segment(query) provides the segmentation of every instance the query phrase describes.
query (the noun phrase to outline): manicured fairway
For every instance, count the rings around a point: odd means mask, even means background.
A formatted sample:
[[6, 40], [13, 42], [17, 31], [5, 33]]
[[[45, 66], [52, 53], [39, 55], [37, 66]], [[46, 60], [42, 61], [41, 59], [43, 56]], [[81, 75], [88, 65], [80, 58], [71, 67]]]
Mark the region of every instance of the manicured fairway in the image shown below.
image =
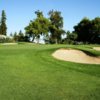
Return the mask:
[[89, 45], [84, 46], [62, 45], [45, 45], [25, 44], [21, 44], [17, 45], [11, 45], [13, 46], [5, 45], [0, 45], [0, 100], [100, 100], [100, 65], [82, 64], [75, 63], [62, 61], [55, 59], [51, 56], [52, 52], [53, 52], [59, 48], [65, 48], [63, 47], [71, 48], [75, 48], [80, 49], [96, 56], [100, 55], [100, 51], [92, 50], [93, 45], [89, 46]]

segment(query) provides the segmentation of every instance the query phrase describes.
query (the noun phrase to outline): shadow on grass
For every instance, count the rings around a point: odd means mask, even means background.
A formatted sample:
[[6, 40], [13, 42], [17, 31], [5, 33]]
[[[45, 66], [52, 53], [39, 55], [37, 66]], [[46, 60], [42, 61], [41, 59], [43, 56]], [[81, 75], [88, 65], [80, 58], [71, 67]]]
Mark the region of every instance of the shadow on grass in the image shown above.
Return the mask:
[[[98, 77], [100, 77], [100, 64], [83, 64], [71, 62], [69, 62], [58, 60], [53, 58], [50, 54], [51, 54], [58, 48], [54, 49], [50, 49], [45, 51], [46, 50], [42, 51], [42, 53], [40, 53], [40, 54], [41, 59], [44, 59], [45, 63], [47, 63], [51, 64], [52, 67], [52, 64], [56, 64], [57, 66], [55, 67], [66, 70], [68, 69], [71, 70], [78, 72], [79, 72], [93, 76]], [[84, 51], [82, 52], [84, 52], [91, 56], [96, 56], [96, 55], [91, 53], [87, 51], [82, 50]], [[45, 53], [45, 52], [49, 54], [48, 57], [50, 59], [47, 59], [47, 57], [43, 56], [43, 53]]]

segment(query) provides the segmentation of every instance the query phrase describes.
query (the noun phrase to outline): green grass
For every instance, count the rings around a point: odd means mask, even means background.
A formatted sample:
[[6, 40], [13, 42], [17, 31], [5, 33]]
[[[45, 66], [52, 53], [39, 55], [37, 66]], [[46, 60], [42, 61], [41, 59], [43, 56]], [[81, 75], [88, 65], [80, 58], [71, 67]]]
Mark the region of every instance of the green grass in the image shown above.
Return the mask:
[[88, 52], [96, 56], [100, 55], [100, 51], [93, 50], [92, 47], [94, 45], [88, 45], [84, 46], [84, 45], [79, 46], [67, 45], [46, 45], [20, 44], [18, 45], [8, 46], [4, 46], [0, 45], [0, 100], [100, 100], [100, 65], [82, 64], [75, 63], [62, 61], [54, 59], [51, 55], [52, 52], [59, 48], [66, 48], [64, 47], [80, 49]]

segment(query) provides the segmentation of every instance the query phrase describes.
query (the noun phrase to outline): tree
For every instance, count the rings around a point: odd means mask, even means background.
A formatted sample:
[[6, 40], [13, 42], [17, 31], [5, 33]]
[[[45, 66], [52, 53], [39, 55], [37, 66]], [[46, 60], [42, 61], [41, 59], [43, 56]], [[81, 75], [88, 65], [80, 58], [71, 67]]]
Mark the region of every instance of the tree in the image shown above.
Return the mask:
[[79, 25], [74, 26], [74, 30], [76, 30], [73, 32], [77, 33], [78, 37], [77, 40], [80, 41], [87, 42], [89, 40], [90, 36], [91, 22], [88, 18], [84, 18], [77, 24]]
[[42, 12], [38, 10], [37, 12], [36, 10], [35, 14], [37, 15], [37, 18], [35, 20], [31, 21], [30, 22], [28, 26], [26, 28], [25, 26], [26, 33], [30, 35], [31, 36], [33, 36], [33, 41], [36, 36], [37, 42], [38, 43], [39, 43], [39, 39], [41, 35], [46, 35], [49, 31], [49, 27], [50, 23], [48, 19], [44, 17]]
[[1, 18], [0, 27], [0, 34], [2, 35], [6, 35], [7, 31], [6, 20], [6, 15], [4, 10], [2, 10]]
[[96, 17], [95, 19], [91, 20], [90, 20], [87, 18], [82, 19], [78, 24], [79, 25], [74, 26], [74, 32], [77, 33], [78, 37], [77, 40], [79, 41], [93, 43], [100, 43], [100, 17]]
[[18, 35], [16, 31], [13, 36], [14, 40], [18, 42]]
[[17, 42], [29, 42], [29, 39], [27, 35], [25, 35], [20, 29], [19, 33], [15, 32], [13, 36], [12, 34], [13, 39]]
[[92, 27], [91, 30], [91, 42], [94, 43], [100, 43], [100, 17], [97, 17], [91, 21], [92, 26], [91, 24]]
[[74, 32], [67, 31], [66, 34], [66, 38], [62, 40], [64, 41], [61, 42], [71, 44], [76, 44], [77, 42], [76, 43], [77, 36], [78, 35]]
[[61, 39], [61, 35], [66, 32], [62, 29], [63, 27], [63, 16], [62, 18], [61, 13], [62, 12], [56, 11], [50, 10], [52, 11], [48, 11], [50, 12], [48, 13], [50, 21], [51, 21], [51, 25], [50, 25], [49, 29], [51, 33], [51, 40], [55, 42], [56, 43], [60, 43]]
[[23, 33], [20, 29], [18, 36], [18, 41], [20, 42], [24, 42], [24, 40], [25, 38]]
[[75, 41], [77, 38], [77, 34], [73, 32], [71, 34], [68, 30], [67, 35], [67, 39], [69, 39]]

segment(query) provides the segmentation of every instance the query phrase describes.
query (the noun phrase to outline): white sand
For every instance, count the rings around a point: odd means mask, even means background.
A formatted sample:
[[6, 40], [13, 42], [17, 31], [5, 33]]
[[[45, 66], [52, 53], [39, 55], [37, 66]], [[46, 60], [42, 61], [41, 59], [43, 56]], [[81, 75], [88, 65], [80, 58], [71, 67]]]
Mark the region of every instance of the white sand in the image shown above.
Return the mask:
[[54, 57], [54, 58], [66, 61], [68, 61], [80, 63], [94, 64], [100, 64], [100, 58], [98, 57], [92, 57], [79, 50], [67, 49], [60, 49], [56, 51], [51, 55]]
[[100, 47], [93, 47], [94, 50], [100, 51]]

